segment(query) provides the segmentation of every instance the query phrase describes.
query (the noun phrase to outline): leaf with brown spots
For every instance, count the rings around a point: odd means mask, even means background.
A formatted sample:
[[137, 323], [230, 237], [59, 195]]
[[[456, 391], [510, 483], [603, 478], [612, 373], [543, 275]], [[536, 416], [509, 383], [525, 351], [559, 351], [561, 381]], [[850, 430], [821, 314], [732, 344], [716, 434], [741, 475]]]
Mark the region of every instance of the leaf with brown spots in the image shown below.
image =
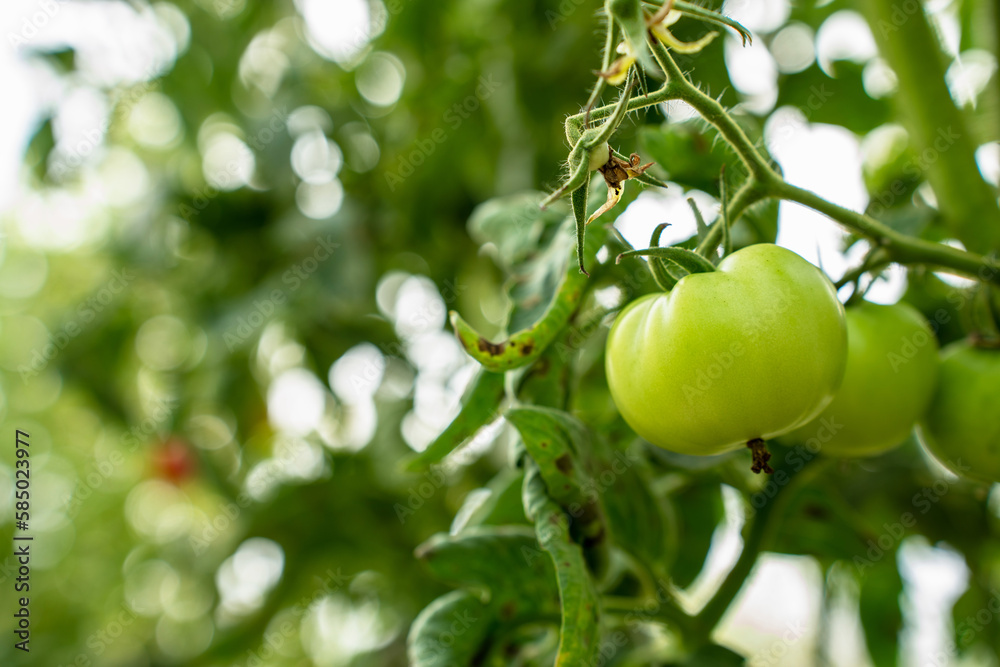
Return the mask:
[[548, 553], [555, 568], [558, 584], [562, 616], [559, 647], [554, 667], [572, 667], [595, 664], [600, 646], [600, 600], [593, 580], [588, 570], [583, 548], [572, 539], [567, 518], [561, 507], [549, 497], [544, 481], [537, 465], [529, 461], [526, 467], [524, 498], [526, 513], [534, 521], [539, 544]]

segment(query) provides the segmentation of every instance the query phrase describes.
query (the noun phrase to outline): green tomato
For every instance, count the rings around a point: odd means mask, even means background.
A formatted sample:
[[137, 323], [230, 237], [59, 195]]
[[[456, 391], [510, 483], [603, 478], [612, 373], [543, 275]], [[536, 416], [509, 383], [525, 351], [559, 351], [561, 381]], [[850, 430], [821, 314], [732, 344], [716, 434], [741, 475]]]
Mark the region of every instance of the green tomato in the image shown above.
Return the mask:
[[981, 349], [962, 341], [950, 345], [942, 351], [937, 388], [920, 429], [925, 444], [940, 462], [957, 474], [986, 482], [1000, 482], [1000, 350]]
[[783, 437], [786, 442], [818, 442], [824, 453], [836, 456], [866, 456], [883, 452], [903, 442], [926, 409], [934, 390], [938, 364], [937, 341], [927, 321], [917, 310], [906, 304], [887, 306], [864, 302], [846, 310], [848, 348], [846, 369], [843, 382], [834, 399], [815, 420]]
[[791, 251], [772, 244], [756, 244], [731, 254], [720, 263], [717, 271], [687, 275], [668, 293], [646, 295], [624, 308], [613, 325], [607, 341], [606, 370], [611, 395], [626, 422], [643, 438], [665, 449], [684, 454], [712, 455], [742, 447], [752, 440], [772, 438], [810, 421], [830, 402], [842, 379], [846, 358], [846, 333], [843, 309], [829, 280], [815, 267]]

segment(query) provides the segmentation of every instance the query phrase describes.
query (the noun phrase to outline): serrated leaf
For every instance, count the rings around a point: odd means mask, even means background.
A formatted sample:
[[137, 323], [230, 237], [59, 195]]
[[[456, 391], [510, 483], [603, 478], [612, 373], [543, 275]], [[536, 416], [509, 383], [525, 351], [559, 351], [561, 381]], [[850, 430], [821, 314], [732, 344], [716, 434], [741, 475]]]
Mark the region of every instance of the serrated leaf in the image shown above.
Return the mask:
[[471, 528], [457, 535], [440, 534], [433, 536], [417, 548], [416, 555], [423, 560], [434, 577], [446, 583], [463, 587], [479, 595], [495, 609], [499, 620], [506, 622], [520, 616], [533, 616], [558, 613], [558, 596], [553, 568], [549, 560], [543, 557], [533, 529], [527, 526], [484, 526]]
[[[676, 518], [663, 502], [652, 494], [644, 468], [644, 463], [634, 447], [628, 450], [616, 452], [612, 460], [603, 466], [604, 470], [609, 471], [614, 480], [602, 495], [607, 525], [613, 542], [658, 573], [663, 572], [673, 553], [676, 539]], [[597, 477], [603, 481], [606, 477], [603, 470]]]
[[407, 640], [407, 653], [411, 667], [453, 667], [473, 664], [474, 659], [482, 650], [496, 624], [494, 610], [466, 591], [454, 591], [437, 599], [421, 611], [413, 622]]
[[521, 499], [521, 489], [523, 481], [523, 472], [510, 468], [504, 468], [492, 479], [486, 487], [472, 491], [467, 496], [456, 515], [450, 532], [454, 534], [475, 526], [492, 525], [499, 526], [528, 524]]
[[431, 465], [440, 461], [459, 446], [477, 433], [480, 428], [487, 424], [498, 415], [498, 409], [505, 395], [504, 375], [481, 369], [463, 400], [462, 408], [450, 425], [425, 449], [407, 463], [406, 470], [413, 472], [424, 471]]
[[557, 573], [562, 619], [560, 629], [560, 644], [554, 667], [575, 667], [592, 663], [599, 652], [600, 602], [596, 589], [588, 571], [582, 547], [571, 540], [567, 518], [561, 507], [547, 495], [546, 485], [537, 466], [529, 461], [526, 466], [524, 489], [524, 502], [527, 516], [534, 522], [539, 545], [550, 557]]
[[[588, 278], [580, 273], [577, 263], [572, 219], [567, 218], [545, 250], [526, 262], [511, 279], [510, 297], [513, 304], [507, 329], [516, 332], [501, 342], [491, 342], [476, 331], [455, 312], [451, 313], [451, 321], [460, 343], [467, 353], [488, 369], [498, 372], [515, 369], [535, 362], [564, 328], [580, 305]], [[594, 257], [607, 238], [607, 227], [594, 225], [587, 236], [585, 246], [585, 257]]]
[[565, 509], [575, 505], [584, 505], [590, 501], [583, 492], [587, 477], [577, 454], [579, 445], [590, 439], [584, 426], [568, 414], [561, 411], [531, 406], [509, 410], [504, 416], [519, 432], [528, 452], [539, 467], [542, 476], [548, 488], [549, 496]]
[[473, 211], [468, 222], [469, 234], [479, 245], [494, 244], [498, 264], [508, 273], [515, 265], [525, 260], [534, 253], [547, 230], [560, 224], [565, 216], [565, 207], [557, 205], [543, 210], [539, 205], [546, 195], [540, 192], [528, 191], [491, 199], [477, 206]]

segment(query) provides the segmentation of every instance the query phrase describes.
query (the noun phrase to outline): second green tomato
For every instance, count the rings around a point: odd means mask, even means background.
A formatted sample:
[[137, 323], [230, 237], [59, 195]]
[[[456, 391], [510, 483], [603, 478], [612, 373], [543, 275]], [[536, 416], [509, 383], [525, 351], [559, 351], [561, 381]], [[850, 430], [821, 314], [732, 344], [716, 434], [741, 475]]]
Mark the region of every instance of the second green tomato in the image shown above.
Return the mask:
[[912, 307], [902, 303], [889, 306], [863, 302], [846, 310], [848, 346], [847, 364], [843, 382], [834, 399], [815, 420], [781, 438], [786, 443], [817, 442], [823, 453], [834, 456], [868, 456], [884, 452], [900, 444], [910, 435], [915, 423], [925, 411], [933, 393], [938, 370], [938, 345], [934, 334], [924, 317]]

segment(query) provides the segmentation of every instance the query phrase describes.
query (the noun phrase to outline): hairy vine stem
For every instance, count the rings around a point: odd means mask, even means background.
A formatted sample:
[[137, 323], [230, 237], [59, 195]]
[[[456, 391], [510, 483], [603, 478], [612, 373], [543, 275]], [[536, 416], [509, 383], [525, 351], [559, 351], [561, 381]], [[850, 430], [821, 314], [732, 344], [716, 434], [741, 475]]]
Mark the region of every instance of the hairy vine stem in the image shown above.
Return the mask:
[[[888, 261], [904, 264], [918, 264], [1000, 285], [1000, 261], [975, 253], [905, 235], [868, 216], [837, 205], [810, 191], [786, 182], [770, 164], [723, 105], [693, 84], [685, 75], [664, 45], [653, 39], [651, 44], [654, 57], [666, 75], [666, 82], [658, 89], [629, 99], [624, 109], [630, 112], [672, 100], [682, 100], [688, 103], [708, 122], [714, 126], [737, 154], [749, 176], [732, 198], [728, 211], [729, 221], [732, 225], [747, 208], [764, 199], [773, 198], [796, 202], [824, 214], [848, 229], [867, 238], [873, 246], [882, 250]], [[594, 108], [569, 117], [566, 122], [566, 135], [575, 143], [583, 133], [585, 120], [598, 120], [611, 117], [619, 103]], [[701, 253], [711, 252], [721, 240], [722, 229], [714, 225], [697, 249]]]

